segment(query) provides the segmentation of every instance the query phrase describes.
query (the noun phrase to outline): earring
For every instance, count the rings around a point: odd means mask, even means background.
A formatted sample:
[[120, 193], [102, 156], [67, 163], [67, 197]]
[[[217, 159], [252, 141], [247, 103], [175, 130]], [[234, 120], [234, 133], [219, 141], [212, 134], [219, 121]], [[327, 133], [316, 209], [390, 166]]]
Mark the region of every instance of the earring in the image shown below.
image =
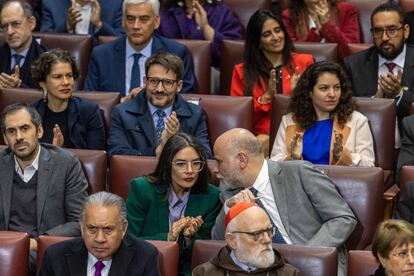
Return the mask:
[[177, 4], [179, 7], [183, 7], [184, 6], [184, 2], [180, 1], [178, 1]]

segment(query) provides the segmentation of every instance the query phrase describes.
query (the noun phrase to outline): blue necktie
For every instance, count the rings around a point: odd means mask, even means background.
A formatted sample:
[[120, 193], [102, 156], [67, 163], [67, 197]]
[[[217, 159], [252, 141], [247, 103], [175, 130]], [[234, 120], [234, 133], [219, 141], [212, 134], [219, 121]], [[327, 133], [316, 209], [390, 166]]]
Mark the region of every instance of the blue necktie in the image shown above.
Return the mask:
[[156, 112], [157, 116], [158, 114], [158, 119], [156, 125], [156, 132], [157, 144], [158, 146], [161, 142], [161, 139], [162, 133], [165, 127], [164, 120], [164, 119], [166, 116], [165, 112], [161, 109], [158, 109]]
[[139, 61], [139, 60], [142, 56], [142, 54], [140, 53], [136, 53], [132, 56], [134, 56], [134, 61], [131, 72], [130, 89], [129, 89], [130, 91], [135, 88], [139, 87], [140, 82], [141, 78], [140, 72]]
[[[264, 209], [267, 214], [272, 225], [276, 228], [276, 232], [272, 238], [272, 241], [273, 243], [286, 244], [286, 242], [280, 232], [277, 227], [272, 220], [268, 212], [264, 206], [260, 199], [259, 199], [254, 202], [257, 204], [257, 205]], [[258, 195], [258, 190], [253, 187], [251, 187], [250, 190], [255, 197], [259, 196]]]
[[[13, 54], [12, 57], [13, 57], [15, 61], [15, 65], [19, 66], [19, 68], [22, 67], [20, 66], [21, 60], [25, 57], [19, 54]], [[14, 69], [16, 68], [12, 68], [13, 73], [14, 71]]]

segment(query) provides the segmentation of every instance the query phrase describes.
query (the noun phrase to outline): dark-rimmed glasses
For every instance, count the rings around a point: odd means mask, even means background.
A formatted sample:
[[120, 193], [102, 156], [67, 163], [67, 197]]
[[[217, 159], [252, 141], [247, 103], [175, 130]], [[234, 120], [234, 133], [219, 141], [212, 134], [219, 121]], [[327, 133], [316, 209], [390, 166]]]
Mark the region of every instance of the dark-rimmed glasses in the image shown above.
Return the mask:
[[372, 27], [371, 32], [374, 38], [380, 38], [383, 36], [384, 32], [386, 33], [388, 37], [393, 38], [397, 36], [399, 31], [400, 30], [404, 28], [404, 26], [399, 27], [393, 26], [383, 29], [384, 28], [373, 28]]
[[161, 79], [156, 77], [146, 77], [147, 81], [147, 85], [152, 87], [154, 88], [158, 86], [161, 81], [163, 86], [166, 89], [172, 89], [174, 85], [174, 84], [178, 82], [178, 80], [165, 79]]
[[234, 231], [230, 233], [240, 233], [249, 235], [254, 241], [258, 241], [263, 238], [265, 233], [269, 235], [270, 239], [271, 238], [276, 234], [277, 228], [274, 226], [272, 226], [268, 228], [267, 229], [255, 231], [254, 232], [238, 231]]
[[178, 172], [187, 172], [190, 164], [192, 171], [196, 172], [200, 172], [203, 169], [205, 162], [200, 160], [188, 161], [181, 160], [177, 160], [177, 161], [172, 162], [172, 164]]

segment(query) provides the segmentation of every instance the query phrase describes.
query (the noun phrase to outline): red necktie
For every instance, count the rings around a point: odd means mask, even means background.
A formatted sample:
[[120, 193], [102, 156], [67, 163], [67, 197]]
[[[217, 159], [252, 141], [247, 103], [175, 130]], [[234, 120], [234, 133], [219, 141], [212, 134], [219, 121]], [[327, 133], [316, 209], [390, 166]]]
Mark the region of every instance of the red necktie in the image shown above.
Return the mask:
[[389, 72], [393, 74], [393, 69], [395, 68], [396, 64], [392, 62], [388, 62], [390, 63], [385, 63], [385, 64], [387, 67]]

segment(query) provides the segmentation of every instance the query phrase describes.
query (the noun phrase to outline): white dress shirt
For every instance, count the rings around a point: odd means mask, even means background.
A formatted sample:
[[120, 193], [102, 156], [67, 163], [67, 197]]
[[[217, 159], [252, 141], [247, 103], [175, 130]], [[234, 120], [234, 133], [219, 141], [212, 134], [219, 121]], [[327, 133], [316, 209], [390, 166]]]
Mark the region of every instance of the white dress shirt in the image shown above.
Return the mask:
[[82, 20], [76, 24], [75, 29], [75, 33], [78, 34], [88, 34], [89, 32], [90, 24], [90, 20], [92, 11], [92, 7], [91, 3], [88, 3], [83, 6], [82, 6], [78, 3], [76, 3], [76, 7], [80, 12]]
[[34, 176], [38, 169], [39, 159], [41, 148], [41, 146], [39, 146], [39, 150], [36, 157], [30, 165], [26, 167], [22, 170], [22, 169], [19, 164], [15, 155], [14, 154], [15, 164], [15, 170], [23, 181], [26, 183], [28, 183], [33, 176]]
[[[87, 274], [87, 276], [94, 276], [95, 274], [95, 264], [98, 260], [97, 258], [88, 252]], [[105, 266], [102, 270], [101, 273], [102, 276], [108, 276], [112, 261], [112, 259], [106, 261], [102, 261]]]

